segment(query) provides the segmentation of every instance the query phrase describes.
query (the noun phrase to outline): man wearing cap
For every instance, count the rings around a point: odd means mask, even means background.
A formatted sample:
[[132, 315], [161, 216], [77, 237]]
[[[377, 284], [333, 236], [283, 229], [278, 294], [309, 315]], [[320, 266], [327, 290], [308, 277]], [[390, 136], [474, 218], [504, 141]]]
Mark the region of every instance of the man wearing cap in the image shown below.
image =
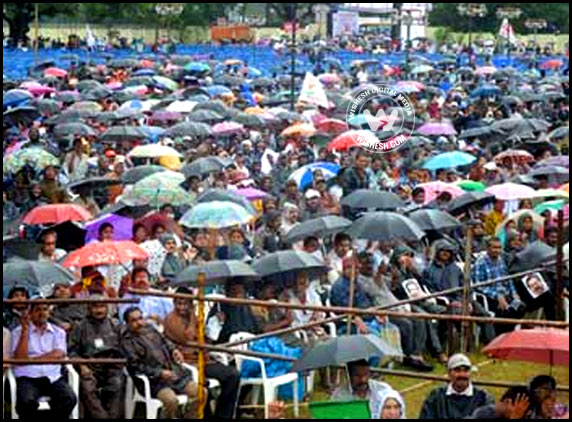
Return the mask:
[[321, 197], [320, 192], [314, 189], [308, 189], [305, 194], [305, 206], [302, 215], [302, 221], [306, 221], [312, 219], [324, 216], [325, 214], [321, 207], [320, 201]]
[[[125, 379], [120, 365], [79, 365], [80, 381], [80, 396], [88, 418], [97, 419], [123, 419], [123, 396]], [[104, 303], [90, 303], [88, 307], [88, 315], [74, 329], [69, 340], [69, 357], [88, 358], [121, 358], [120, 347], [120, 336], [119, 327], [108, 317], [108, 305]], [[103, 295], [91, 295], [91, 299], [104, 299]]]
[[470, 381], [472, 366], [468, 357], [462, 354], [456, 354], [450, 357], [447, 365], [450, 382], [447, 386], [443, 386], [436, 389], [431, 392], [423, 404], [419, 419], [460, 419], [470, 416], [477, 408], [495, 403], [494, 398], [486, 391], [474, 386]]

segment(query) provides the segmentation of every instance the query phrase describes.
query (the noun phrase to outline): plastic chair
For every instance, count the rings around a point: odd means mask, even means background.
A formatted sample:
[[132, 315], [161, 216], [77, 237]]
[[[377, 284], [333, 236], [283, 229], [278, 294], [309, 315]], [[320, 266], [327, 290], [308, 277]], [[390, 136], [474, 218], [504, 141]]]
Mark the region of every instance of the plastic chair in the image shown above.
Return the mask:
[[[235, 359], [237, 369], [240, 373], [243, 362], [248, 361], [257, 363], [261, 369], [261, 377], [257, 378], [243, 378], [240, 380], [239, 393], [241, 388], [247, 385], [251, 385], [256, 388], [262, 388], [264, 396], [264, 409], [265, 419], [269, 419], [269, 404], [275, 400], [276, 396], [277, 388], [283, 385], [293, 384], [293, 391], [294, 413], [296, 419], [299, 415], [298, 384], [298, 374], [294, 373], [290, 373], [272, 378], [266, 375], [266, 368], [264, 362], [261, 358], [257, 358], [236, 354]], [[242, 332], [231, 335], [230, 342], [232, 343], [250, 339], [254, 337], [254, 334]], [[248, 344], [242, 344], [234, 349], [248, 351]], [[253, 404], [257, 404], [259, 391], [258, 389], [255, 395], [253, 392]]]
[[[76, 405], [72, 411], [70, 417], [72, 419], [79, 419], [79, 375], [75, 370], [71, 364], [65, 365], [68, 376], [68, 383], [72, 389], [77, 399]], [[11, 367], [9, 368], [3, 378], [7, 379], [9, 384], [11, 401], [11, 413], [12, 419], [20, 419], [16, 409], [16, 396], [17, 382]], [[38, 399], [39, 405], [38, 410], [43, 411], [51, 410], [49, 405], [50, 397], [41, 397]]]

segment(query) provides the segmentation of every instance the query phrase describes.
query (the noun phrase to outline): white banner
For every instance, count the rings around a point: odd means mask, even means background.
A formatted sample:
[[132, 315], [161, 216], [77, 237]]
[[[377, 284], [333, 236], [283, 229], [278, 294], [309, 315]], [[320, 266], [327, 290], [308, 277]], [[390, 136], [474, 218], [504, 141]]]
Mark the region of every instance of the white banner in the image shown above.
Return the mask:
[[321, 83], [316, 76], [309, 72], [307, 72], [304, 79], [302, 88], [300, 94], [299, 101], [309, 104], [322, 107], [324, 108], [328, 108], [329, 104], [325, 91]]
[[354, 35], [359, 33], [359, 12], [350, 12], [340, 11], [333, 14], [333, 36], [336, 37], [342, 35]]

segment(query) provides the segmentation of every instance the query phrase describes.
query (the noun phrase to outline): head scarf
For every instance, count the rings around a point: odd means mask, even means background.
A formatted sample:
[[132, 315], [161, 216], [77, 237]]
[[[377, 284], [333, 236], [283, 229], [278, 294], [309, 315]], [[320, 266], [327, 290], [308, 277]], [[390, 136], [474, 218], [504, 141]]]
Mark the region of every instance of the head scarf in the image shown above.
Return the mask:
[[379, 419], [384, 406], [388, 399], [393, 399], [397, 401], [401, 408], [401, 412], [400, 419], [406, 419], [405, 412], [405, 403], [401, 395], [388, 384], [379, 381], [369, 380], [369, 384], [371, 393], [370, 403], [369, 403], [371, 415], [371, 419]]

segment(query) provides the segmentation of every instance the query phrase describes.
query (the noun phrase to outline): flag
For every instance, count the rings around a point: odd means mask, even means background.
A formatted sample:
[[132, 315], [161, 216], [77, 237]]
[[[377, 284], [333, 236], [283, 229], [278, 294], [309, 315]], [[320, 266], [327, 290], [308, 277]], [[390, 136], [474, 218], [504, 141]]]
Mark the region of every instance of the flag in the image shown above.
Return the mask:
[[86, 25], [86, 42], [88, 47], [91, 48], [95, 47], [96, 41], [96, 40], [89, 26], [90, 25]]
[[508, 18], [504, 18], [501, 25], [499, 32], [499, 36], [504, 39], [509, 41], [510, 44], [515, 44], [516, 42], [516, 37], [512, 25], [509, 23]]
[[326, 94], [322, 85], [318, 78], [311, 73], [307, 72], [304, 79], [302, 89], [300, 94], [299, 101], [318, 106], [325, 108], [329, 108], [329, 103]]

